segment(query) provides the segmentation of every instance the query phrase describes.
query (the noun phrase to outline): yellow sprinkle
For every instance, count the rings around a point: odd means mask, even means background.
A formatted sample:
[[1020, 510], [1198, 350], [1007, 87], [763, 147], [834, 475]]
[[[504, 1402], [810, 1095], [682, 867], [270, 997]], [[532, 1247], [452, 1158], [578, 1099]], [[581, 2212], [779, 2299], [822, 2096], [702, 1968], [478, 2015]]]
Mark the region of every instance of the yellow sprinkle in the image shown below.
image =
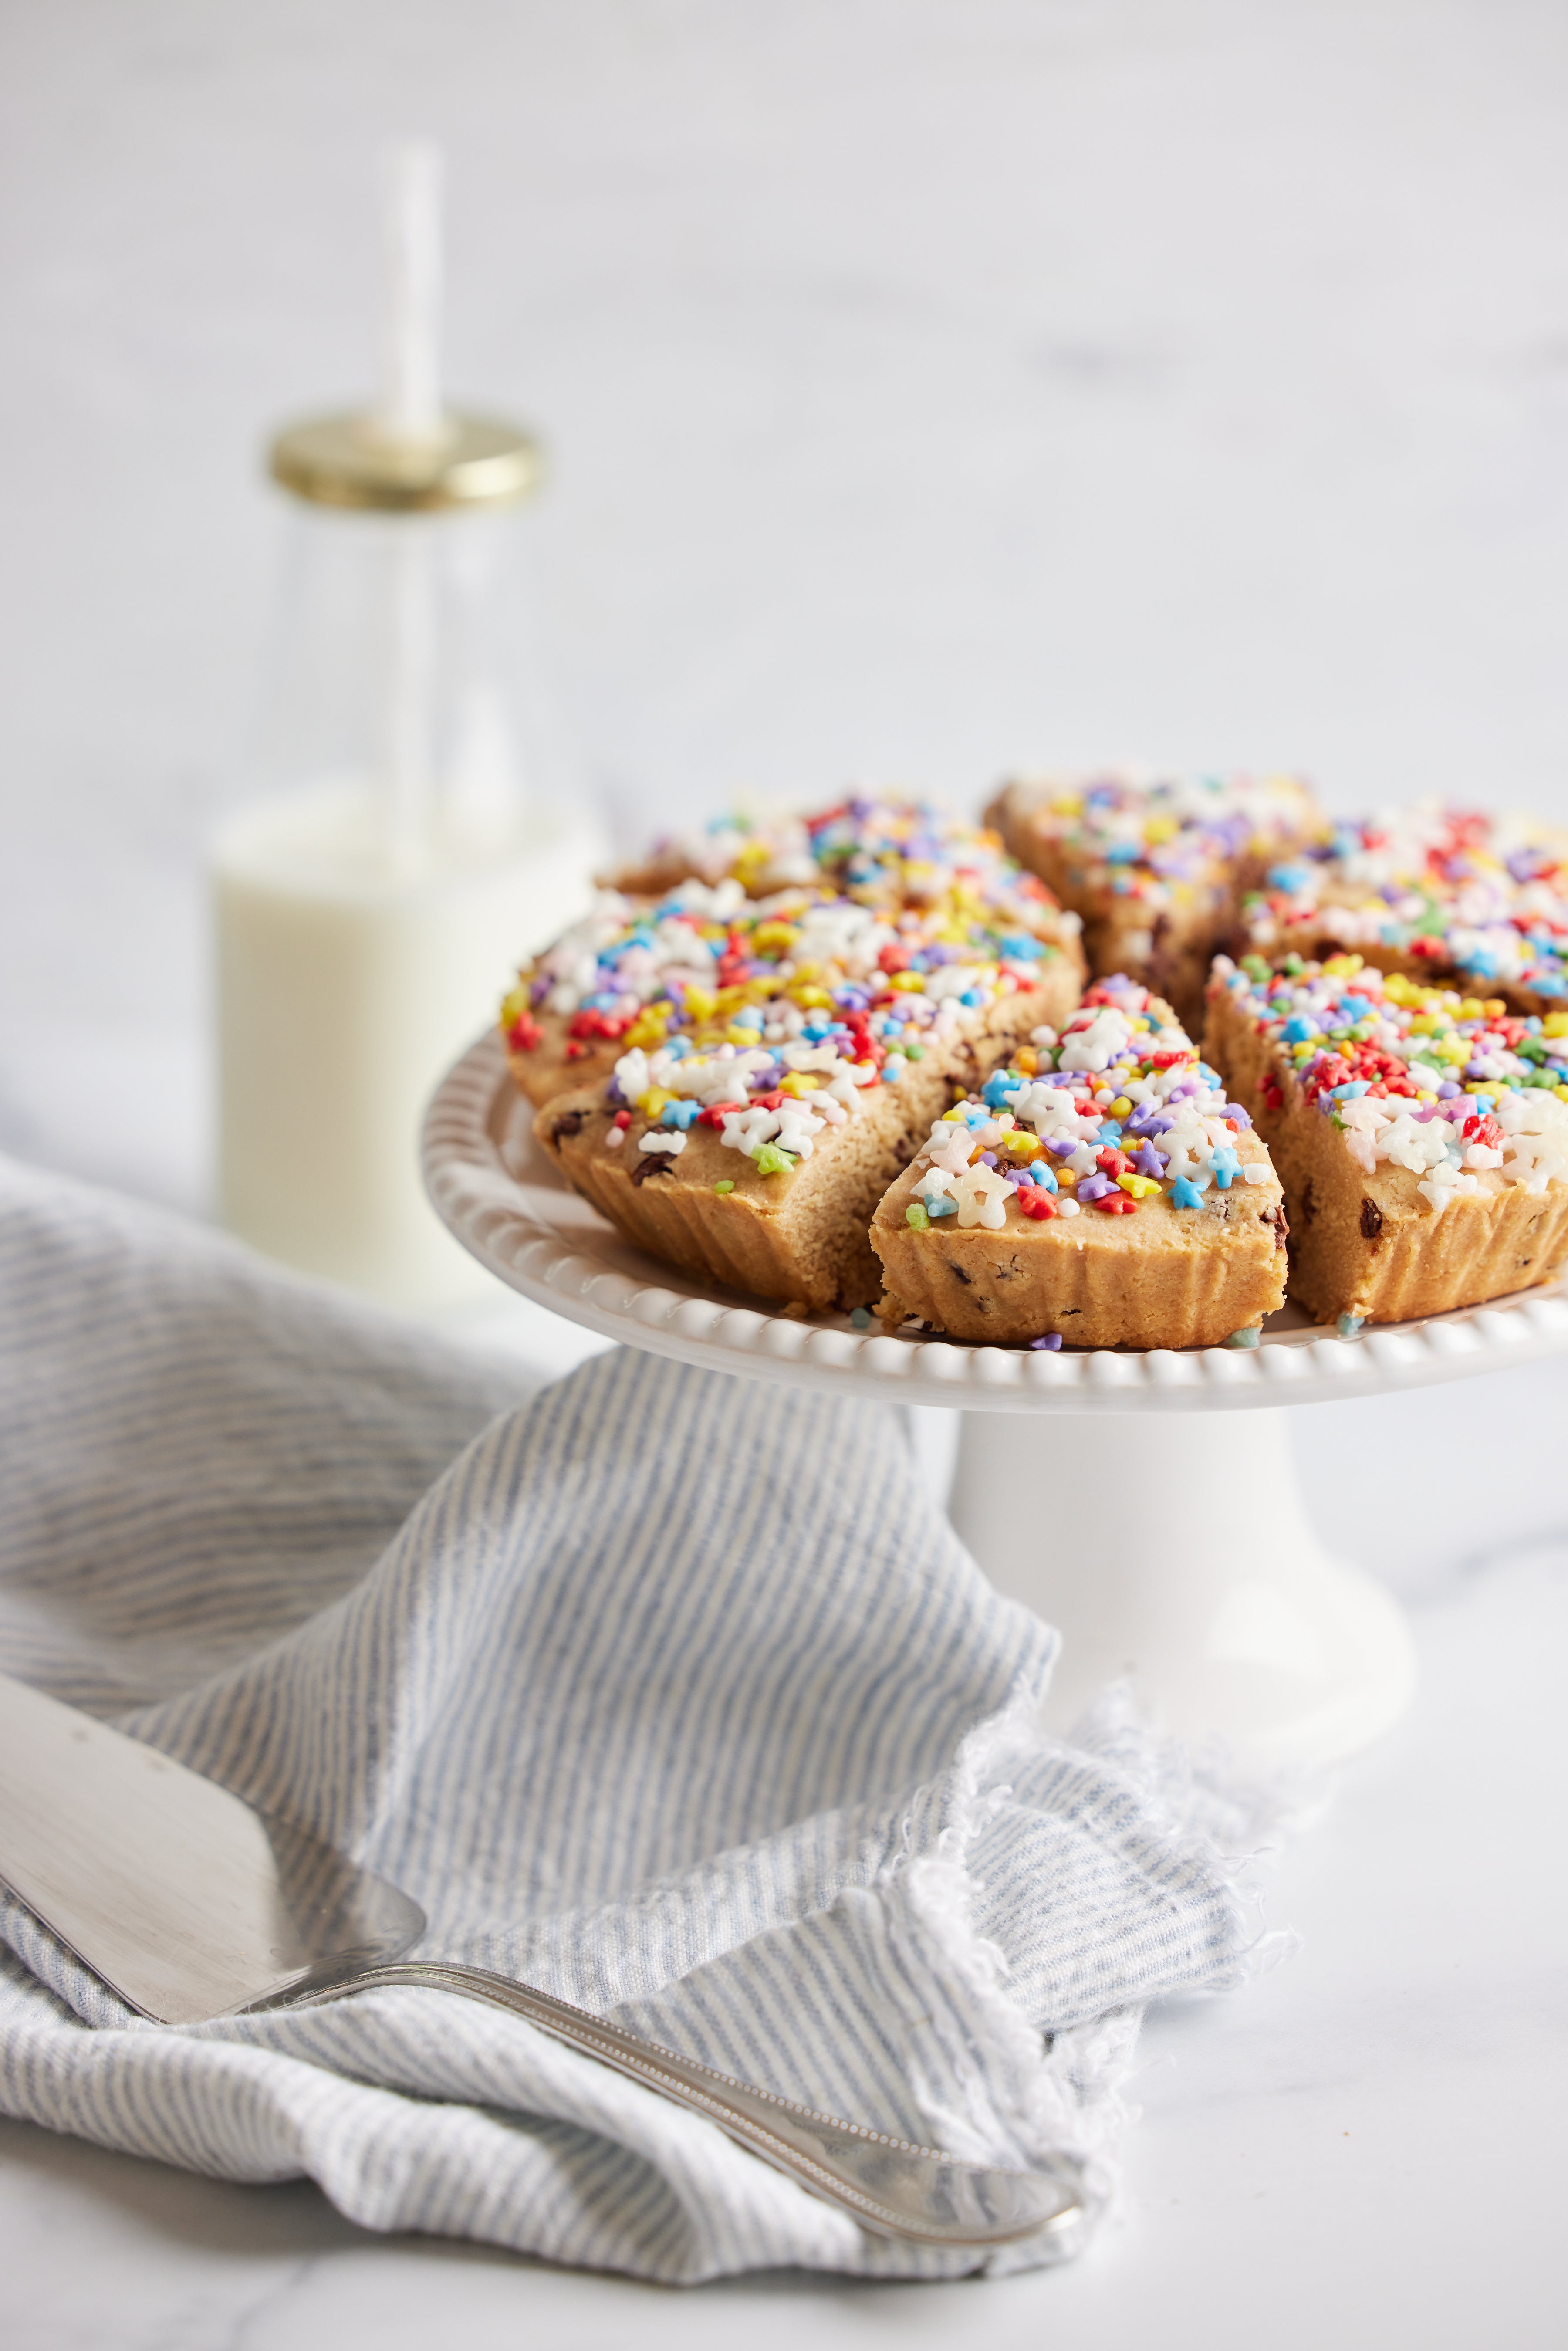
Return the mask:
[[1128, 1115], [1132, 1109], [1132, 1103], [1129, 1098], [1124, 1094], [1118, 1094], [1110, 1105], [1113, 1117], [1120, 1119]]
[[914, 971], [905, 971], [893, 975], [890, 984], [893, 990], [903, 992], [922, 992], [925, 985], [925, 975]]
[[816, 1075], [792, 1072], [782, 1081], [779, 1090], [781, 1094], [794, 1096], [798, 1098], [819, 1089], [822, 1081]]
[[687, 987], [685, 999], [685, 1008], [695, 1022], [705, 1022], [712, 1018], [716, 1008], [716, 998], [712, 991], [697, 987]]
[[1546, 1015], [1543, 1023], [1543, 1034], [1552, 1038], [1568, 1036], [1568, 1011], [1558, 1011]]
[[793, 1000], [803, 1009], [828, 1008], [831, 1002], [831, 997], [826, 990], [815, 986], [796, 984], [789, 988], [788, 992]]
[[962, 1105], [956, 1105], [944, 1114], [944, 1123], [958, 1123], [964, 1119], [964, 1109]]
[[665, 1104], [674, 1098], [669, 1092], [653, 1086], [637, 1099], [635, 1106], [639, 1113], [651, 1123], [658, 1120]]
[[1015, 1063], [1020, 1073], [1026, 1076], [1033, 1076], [1039, 1068], [1039, 1056], [1033, 1047], [1023, 1047], [1015, 1055]]
[[1118, 1186], [1135, 1199], [1141, 1199], [1159, 1191], [1159, 1185], [1154, 1178], [1132, 1174], [1124, 1174], [1117, 1178]]
[[1503, 1016], [1506, 1011], [1506, 1005], [1504, 999], [1495, 998], [1483, 999], [1483, 1010], [1488, 1017], [1494, 1019]]

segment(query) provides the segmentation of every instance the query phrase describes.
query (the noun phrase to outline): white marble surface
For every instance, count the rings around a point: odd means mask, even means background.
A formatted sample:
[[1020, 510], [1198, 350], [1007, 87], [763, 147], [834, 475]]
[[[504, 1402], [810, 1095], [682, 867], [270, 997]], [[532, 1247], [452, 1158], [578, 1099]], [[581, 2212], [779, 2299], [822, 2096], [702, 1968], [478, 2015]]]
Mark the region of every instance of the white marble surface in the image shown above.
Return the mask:
[[[1424, 788], [1568, 811], [1568, 15], [1543, 0], [573, 0], [137, 1], [12, 0], [0, 17], [0, 419], [9, 451], [0, 550], [0, 1145], [200, 1210], [207, 1185], [202, 836], [233, 772], [272, 587], [278, 516], [255, 466], [264, 428], [368, 381], [373, 149], [389, 133], [429, 127], [452, 147], [454, 381], [541, 423], [557, 459], [537, 533], [563, 684], [591, 777], [623, 829], [763, 790], [898, 776], [972, 799], [1012, 761], [1124, 754], [1305, 766], [1342, 806]], [[881, 2289], [781, 2278], [674, 2295], [445, 2246], [362, 2238], [305, 2188], [233, 2189], [0, 2126], [0, 2259], [7, 2338], [47, 2351], [313, 2351], [316, 2345], [682, 2342], [911, 2339], [1095, 2346], [1546, 2347], [1563, 2339], [1554, 2245], [1564, 2092], [1563, 1823], [1561, 1449], [1568, 1368], [1298, 1415], [1298, 1443], [1324, 1531], [1412, 1601], [1427, 1676], [1416, 1720], [1348, 1776], [1332, 1818], [1283, 1861], [1271, 1908], [1306, 1937], [1300, 1957], [1241, 1996], [1151, 2024], [1123, 2221], [1071, 2272], [969, 2288]], [[578, 1333], [499, 1298], [469, 1328], [549, 1369], [576, 1359]], [[1478, 1573], [1467, 1562], [1532, 1541], [1535, 1555]], [[934, 1479], [948, 1432], [923, 1426]]]

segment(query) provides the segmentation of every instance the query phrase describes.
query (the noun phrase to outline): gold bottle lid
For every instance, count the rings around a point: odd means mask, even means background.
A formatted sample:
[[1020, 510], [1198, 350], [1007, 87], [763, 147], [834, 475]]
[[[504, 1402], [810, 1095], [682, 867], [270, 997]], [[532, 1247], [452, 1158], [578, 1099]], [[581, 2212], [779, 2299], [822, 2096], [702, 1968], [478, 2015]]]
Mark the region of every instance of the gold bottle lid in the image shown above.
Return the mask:
[[497, 507], [517, 502], [534, 490], [542, 472], [542, 455], [538, 444], [517, 427], [496, 419], [450, 413], [439, 435], [415, 441], [390, 436], [371, 413], [340, 413], [301, 422], [282, 430], [271, 444], [268, 466], [273, 478], [294, 495], [311, 503], [340, 508], [388, 512], [444, 511]]

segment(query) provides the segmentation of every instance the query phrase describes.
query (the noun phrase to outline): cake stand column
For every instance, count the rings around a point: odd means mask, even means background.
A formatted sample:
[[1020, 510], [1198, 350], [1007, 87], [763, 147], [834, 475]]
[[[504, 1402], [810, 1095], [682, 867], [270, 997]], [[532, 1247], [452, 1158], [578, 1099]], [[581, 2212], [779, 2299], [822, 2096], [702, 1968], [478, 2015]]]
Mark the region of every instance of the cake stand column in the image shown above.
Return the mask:
[[955, 1527], [994, 1585], [1058, 1626], [1064, 1645], [1043, 1719], [1063, 1732], [1103, 1684], [1129, 1674], [1164, 1727], [1197, 1744], [1217, 1733], [1255, 1764], [1330, 1765], [1372, 1743], [1407, 1709], [1416, 1682], [1412, 1643], [1399, 1607], [1374, 1579], [1333, 1559], [1319, 1543], [1306, 1518], [1282, 1408], [1097, 1412], [1038, 1418], [1004, 1411], [963, 1413], [950, 1510]]

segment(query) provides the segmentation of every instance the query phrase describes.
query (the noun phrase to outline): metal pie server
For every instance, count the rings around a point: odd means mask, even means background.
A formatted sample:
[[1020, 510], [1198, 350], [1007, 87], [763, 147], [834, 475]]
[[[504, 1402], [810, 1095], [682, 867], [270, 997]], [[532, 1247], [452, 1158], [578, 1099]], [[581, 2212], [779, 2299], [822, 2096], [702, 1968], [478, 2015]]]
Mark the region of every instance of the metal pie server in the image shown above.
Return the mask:
[[153, 2022], [182, 2025], [260, 2009], [310, 2005], [389, 1984], [441, 1989], [506, 2010], [717, 2125], [735, 2140], [873, 2231], [930, 2245], [980, 2248], [1071, 2227], [1082, 2209], [1080, 2184], [1071, 2166], [1030, 2174], [980, 2167], [818, 2112], [717, 2073], [530, 1986], [479, 1968], [403, 1958], [426, 1929], [423, 1913], [405, 1895], [295, 1826], [264, 1814], [182, 1764], [11, 1677], [0, 1674], [0, 1880], [127, 2005]]

